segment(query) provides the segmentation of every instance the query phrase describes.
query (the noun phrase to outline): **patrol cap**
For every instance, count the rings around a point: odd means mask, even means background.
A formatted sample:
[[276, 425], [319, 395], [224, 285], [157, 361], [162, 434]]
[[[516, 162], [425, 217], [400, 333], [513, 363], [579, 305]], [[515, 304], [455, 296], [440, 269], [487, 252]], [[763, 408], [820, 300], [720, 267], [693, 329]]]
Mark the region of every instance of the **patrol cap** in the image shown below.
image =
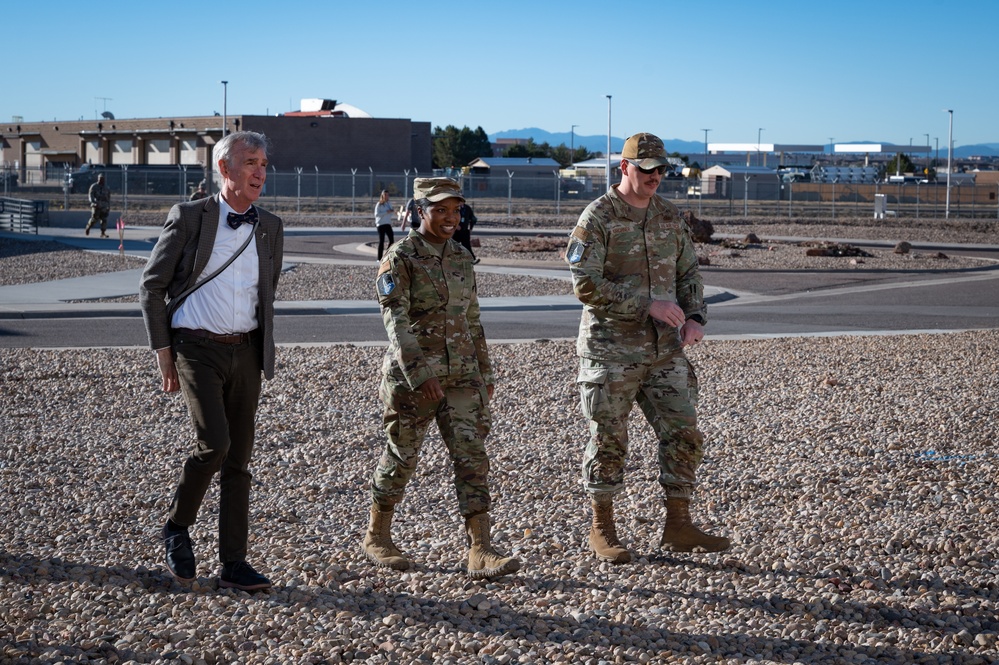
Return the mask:
[[647, 169], [669, 164], [664, 145], [661, 139], [651, 133], [639, 133], [628, 138], [623, 146], [622, 158], [638, 162], [639, 167]]
[[462, 194], [461, 188], [457, 182], [449, 178], [441, 177], [437, 178], [416, 178], [414, 181], [414, 199], [418, 200], [426, 198], [431, 202], [437, 202], [449, 198], [457, 198], [464, 202], [465, 200]]

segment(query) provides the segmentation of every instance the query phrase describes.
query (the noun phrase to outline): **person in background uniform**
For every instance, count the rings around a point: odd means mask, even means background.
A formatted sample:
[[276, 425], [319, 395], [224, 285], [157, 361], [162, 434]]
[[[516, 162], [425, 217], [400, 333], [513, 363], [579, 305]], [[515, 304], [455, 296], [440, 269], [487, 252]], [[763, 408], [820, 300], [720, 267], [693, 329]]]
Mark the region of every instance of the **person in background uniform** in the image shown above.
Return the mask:
[[662, 140], [647, 132], [628, 138], [622, 151], [621, 182], [585, 208], [569, 238], [566, 258], [571, 270], [575, 294], [584, 305], [577, 344], [580, 366], [578, 378], [582, 411], [590, 423], [590, 439], [583, 455], [582, 473], [585, 489], [591, 500], [593, 518], [589, 539], [590, 548], [599, 559], [621, 564], [631, 560], [631, 553], [618, 539], [613, 519], [613, 496], [623, 488], [628, 444], [628, 417], [636, 400], [658, 437], [659, 482], [665, 494], [666, 520], [659, 547], [674, 551], [719, 551], [729, 548], [729, 539], [705, 534], [692, 524], [688, 508], [703, 454], [703, 438], [696, 421], [697, 377], [682, 348], [702, 340], [707, 316], [697, 258], [689, 232], [674, 205], [656, 194], [668, 162]]
[[92, 227], [99, 222], [102, 238], [110, 237], [106, 234], [107, 226], [107, 222], [110, 211], [110, 207], [111, 193], [109, 188], [105, 183], [105, 178], [104, 174], [99, 174], [96, 182], [91, 185], [88, 192], [88, 196], [92, 212], [91, 216], [85, 228], [85, 235], [88, 235]]
[[412, 229], [418, 229], [420, 226], [420, 219], [415, 199], [412, 198], [408, 200], [405, 206], [403, 215], [401, 219], [400, 231], [406, 231], [407, 225]]
[[454, 239], [467, 249], [473, 255], [473, 264], [479, 264], [479, 259], [475, 257], [471, 242], [471, 232], [477, 220], [473, 210], [467, 203], [463, 203], [459, 212], [460, 216], [459, 228], [454, 235]]
[[206, 180], [200, 181], [196, 190], [192, 194], [189, 200], [194, 201], [208, 197], [206, 186]]
[[380, 262], [384, 253], [386, 237], [387, 239], [389, 248], [394, 242], [394, 237], [392, 219], [393, 208], [389, 200], [389, 192], [383, 189], [374, 209], [375, 224], [379, 235], [379, 243], [377, 253], [377, 260]]
[[384, 405], [383, 422], [388, 442], [372, 477], [370, 521], [363, 542], [363, 552], [374, 565], [405, 571], [411, 563], [392, 542], [390, 529], [395, 507], [403, 498], [405, 488], [417, 466], [420, 450], [430, 422], [435, 419], [453, 464], [455, 488], [469, 546], [466, 569], [471, 578], [490, 578], [518, 571], [519, 560], [499, 554], [491, 545], [489, 509], [491, 502], [487, 479], [490, 464], [483, 444], [492, 426], [489, 404], [494, 389], [491, 365], [481, 323], [471, 256], [451, 238], [458, 226], [461, 191], [457, 183], [447, 178], [417, 178], [413, 186], [422, 225], [390, 250], [378, 271], [376, 289], [389, 342], [382, 369], [383, 375], [379, 393]]
[[[261, 374], [272, 379], [276, 357], [273, 332], [274, 297], [283, 260], [283, 228], [281, 218], [254, 206], [266, 181], [267, 139], [263, 134], [245, 131], [228, 134], [214, 148], [213, 159], [223, 180], [220, 192], [209, 198], [173, 206], [142, 275], [140, 300], [150, 344], [156, 352], [164, 392], [183, 391], [197, 439], [193, 452], [186, 459], [162, 533], [167, 567], [177, 580], [188, 582], [195, 578], [196, 563], [189, 531], [215, 474], [220, 473], [219, 556], [222, 566], [218, 585], [250, 591], [271, 587], [270, 581], [246, 562], [249, 526], [250, 460], [254, 442], [255, 419], [261, 388]], [[249, 238], [249, 243], [232, 263], [211, 280], [202, 280], [222, 267]], [[177, 297], [199, 281], [203, 285], [181, 300]]]

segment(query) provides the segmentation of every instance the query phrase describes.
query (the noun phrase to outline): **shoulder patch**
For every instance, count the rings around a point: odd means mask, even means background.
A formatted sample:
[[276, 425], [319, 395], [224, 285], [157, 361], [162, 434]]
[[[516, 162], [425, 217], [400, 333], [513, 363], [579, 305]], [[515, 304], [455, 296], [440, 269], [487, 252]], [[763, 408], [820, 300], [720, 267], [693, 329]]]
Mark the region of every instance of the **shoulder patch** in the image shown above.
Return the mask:
[[585, 243], [574, 237], [570, 241], [566, 256], [566, 260], [571, 264], [579, 263], [582, 259], [585, 252], [586, 247]]
[[395, 286], [394, 279], [391, 272], [384, 272], [379, 274], [376, 284], [377, 284], [378, 293], [382, 296], [387, 296], [394, 290]]
[[390, 261], [387, 259], [380, 263], [378, 273], [379, 276], [384, 273], [389, 271], [391, 268]]
[[584, 228], [580, 226], [575, 226], [570, 236], [583, 242], [587, 242], [589, 237], [589, 231]]

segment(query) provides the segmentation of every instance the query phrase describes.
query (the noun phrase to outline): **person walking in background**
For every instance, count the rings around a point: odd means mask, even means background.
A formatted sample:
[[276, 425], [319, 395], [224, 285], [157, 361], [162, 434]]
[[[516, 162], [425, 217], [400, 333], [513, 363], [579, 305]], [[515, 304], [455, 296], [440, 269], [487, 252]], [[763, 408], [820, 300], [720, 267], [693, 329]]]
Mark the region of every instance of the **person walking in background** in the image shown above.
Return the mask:
[[406, 571], [411, 563], [392, 542], [390, 530], [395, 507], [402, 500], [408, 481], [416, 470], [423, 441], [431, 421], [435, 419], [452, 461], [459, 510], [464, 519], [468, 545], [467, 572], [471, 578], [490, 578], [518, 571], [519, 560], [501, 555], [491, 545], [489, 509], [491, 504], [488, 482], [489, 461], [483, 444], [491, 428], [490, 402], [494, 390], [492, 369], [480, 317], [471, 257], [452, 237], [458, 226], [461, 189], [455, 181], [445, 178], [417, 178], [413, 186], [422, 224], [391, 249], [379, 268], [375, 287], [389, 341], [379, 393], [384, 405], [383, 420], [387, 443], [372, 477], [370, 520], [362, 545], [366, 557], [377, 566]]
[[222, 180], [221, 192], [209, 198], [173, 206], [142, 275], [139, 298], [150, 344], [155, 349], [164, 392], [183, 391], [197, 439], [193, 452], [186, 459], [162, 533], [167, 567], [175, 578], [186, 583], [196, 578], [196, 562], [189, 533], [214, 475], [220, 473], [219, 531], [220, 587], [253, 590], [271, 587], [271, 582], [246, 562], [249, 526], [250, 460], [254, 442], [255, 419], [261, 388], [261, 372], [269, 380], [274, 374], [275, 348], [273, 331], [274, 297], [283, 260], [283, 226], [280, 218], [254, 205], [264, 187], [267, 171], [267, 139], [263, 134], [245, 131], [229, 134], [214, 146], [213, 159]]
[[189, 200], [194, 201], [208, 197], [208, 193], [206, 187], [206, 180], [200, 181], [196, 190], [192, 194]]
[[89, 235], [91, 228], [98, 223], [100, 224], [101, 238], [109, 238], [106, 232], [108, 218], [110, 211], [111, 192], [109, 188], [105, 183], [105, 177], [103, 173], [97, 176], [97, 181], [91, 185], [88, 191], [88, 196], [91, 209], [91, 216], [85, 228], [85, 235]]
[[479, 259], [475, 257], [471, 241], [471, 232], [477, 220], [474, 212], [471, 206], [466, 203], [462, 203], [459, 213], [460, 215], [459, 229], [454, 233], [454, 239], [467, 249], [473, 255], [473, 264], [479, 264]]
[[585, 208], [569, 238], [566, 259], [571, 270], [574, 292], [584, 306], [576, 347], [580, 360], [578, 380], [582, 411], [590, 423], [590, 438], [583, 457], [582, 471], [584, 486], [591, 500], [593, 518], [588, 545], [599, 559], [616, 563], [630, 562], [632, 553], [618, 540], [613, 518], [613, 496], [623, 488], [628, 445], [628, 417], [636, 400], [658, 438], [659, 482], [665, 494], [666, 520], [659, 547], [674, 551], [722, 551], [730, 546], [729, 539], [705, 534], [692, 524], [688, 508], [696, 481], [696, 470], [703, 458], [703, 437], [696, 423], [697, 377], [682, 349], [703, 339], [707, 314], [697, 259], [690, 234], [676, 207], [656, 193], [668, 163], [662, 140], [645, 132], [626, 139], [621, 157], [622, 182]]
[[394, 241], [394, 236], [392, 219], [393, 209], [389, 199], [389, 194], [387, 190], [382, 190], [374, 209], [375, 222], [379, 236], [379, 243], [377, 253], [377, 258], [380, 263], [386, 246], [385, 240], [390, 248]]
[[418, 210], [415, 200], [416, 199], [410, 198], [405, 205], [404, 212], [401, 218], [400, 231], [404, 232], [407, 230], [407, 226], [412, 229], [418, 229], [420, 226], [420, 220]]

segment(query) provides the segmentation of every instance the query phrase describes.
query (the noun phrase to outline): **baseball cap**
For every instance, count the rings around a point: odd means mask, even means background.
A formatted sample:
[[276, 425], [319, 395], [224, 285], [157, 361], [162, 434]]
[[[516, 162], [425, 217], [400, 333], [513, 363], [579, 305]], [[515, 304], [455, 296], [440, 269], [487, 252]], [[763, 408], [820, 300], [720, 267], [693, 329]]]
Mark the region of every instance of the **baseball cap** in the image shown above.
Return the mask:
[[462, 194], [461, 188], [457, 182], [449, 178], [442, 177], [438, 178], [416, 178], [414, 181], [414, 200], [427, 199], [431, 202], [437, 202], [449, 198], [457, 198], [463, 201], [465, 200]]
[[628, 138], [623, 146], [622, 159], [635, 160], [641, 168], [649, 169], [657, 166], [669, 164], [664, 145], [661, 139], [651, 133], [639, 133]]

